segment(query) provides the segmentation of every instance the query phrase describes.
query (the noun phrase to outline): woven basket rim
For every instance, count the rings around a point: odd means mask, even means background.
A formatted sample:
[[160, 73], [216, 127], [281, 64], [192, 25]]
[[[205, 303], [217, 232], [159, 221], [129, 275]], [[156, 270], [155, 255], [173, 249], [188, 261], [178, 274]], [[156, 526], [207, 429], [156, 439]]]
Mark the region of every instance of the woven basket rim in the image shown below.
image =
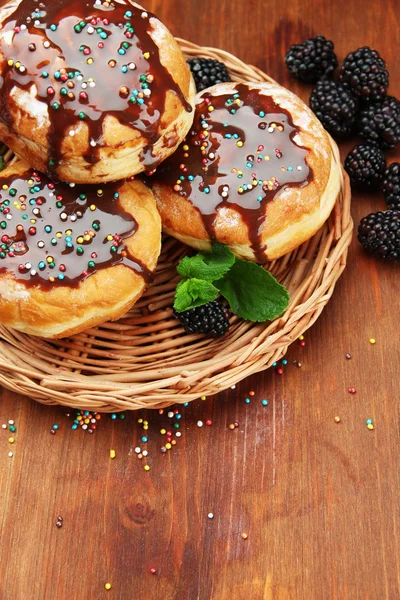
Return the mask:
[[[350, 208], [351, 195], [348, 178], [345, 172], [343, 188], [330, 218], [315, 236], [293, 252], [268, 265], [268, 269], [289, 287], [291, 294], [290, 307], [280, 318], [268, 324], [247, 323], [233, 316], [228, 337], [211, 341], [202, 336], [185, 334], [171, 314], [171, 302], [176, 280], [175, 264], [185, 251], [184, 246], [170, 237], [165, 241], [155, 282], [127, 316], [116, 323], [108, 323], [66, 340], [43, 340], [0, 326], [0, 385], [49, 405], [59, 404], [84, 409], [112, 412], [145, 408], [163, 408], [175, 403], [184, 403], [204, 395], [209, 396], [229, 388], [248, 376], [268, 368], [284, 356], [289, 345], [312, 326], [331, 297], [336, 283], [345, 267], [353, 230]], [[215, 58], [225, 63], [234, 81], [244, 80], [250, 82], [275, 81], [259, 69], [220, 49], [200, 46], [178, 38], [179, 43], [187, 58], [194, 56]], [[8, 150], [5, 157], [9, 162], [14, 155]], [[336, 155], [338, 147], [331, 141]]]

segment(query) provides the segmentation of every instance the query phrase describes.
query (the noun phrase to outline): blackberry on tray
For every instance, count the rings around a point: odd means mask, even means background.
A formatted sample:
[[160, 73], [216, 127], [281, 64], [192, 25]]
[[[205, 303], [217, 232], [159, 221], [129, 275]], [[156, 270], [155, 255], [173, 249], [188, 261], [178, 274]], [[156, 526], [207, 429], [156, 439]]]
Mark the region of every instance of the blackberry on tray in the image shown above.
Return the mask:
[[214, 59], [198, 58], [194, 58], [187, 61], [195, 82], [197, 91], [199, 92], [216, 84], [231, 81], [227, 68], [224, 64]]
[[211, 337], [222, 337], [227, 331], [229, 327], [228, 312], [218, 299], [214, 301], [188, 310], [180, 313], [174, 311], [174, 315], [182, 324], [186, 332], [191, 333], [201, 333]]

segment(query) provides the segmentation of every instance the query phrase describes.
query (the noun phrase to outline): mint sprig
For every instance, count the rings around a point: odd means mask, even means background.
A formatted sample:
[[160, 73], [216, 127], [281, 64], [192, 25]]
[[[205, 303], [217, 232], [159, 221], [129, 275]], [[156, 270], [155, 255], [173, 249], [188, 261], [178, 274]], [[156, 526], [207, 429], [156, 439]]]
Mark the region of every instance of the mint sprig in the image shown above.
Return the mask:
[[203, 305], [216, 299], [219, 294], [219, 291], [211, 282], [195, 278], [190, 278], [180, 282], [177, 287], [175, 297], [174, 307], [177, 312], [182, 312]]
[[213, 244], [211, 253], [198, 253], [191, 257], [185, 256], [180, 262], [177, 268], [178, 273], [183, 277], [188, 278], [193, 278], [202, 279], [206, 281], [215, 281], [220, 279], [228, 272], [235, 262], [235, 257], [231, 251], [225, 246], [221, 244]]
[[274, 319], [285, 311], [289, 303], [289, 292], [270, 273], [255, 263], [237, 258], [225, 245], [215, 243], [210, 253], [198, 253], [191, 257], [184, 257], [180, 262], [177, 268], [178, 272], [184, 279], [178, 284], [175, 296], [174, 307], [177, 312], [183, 312], [192, 308], [203, 305], [216, 299], [219, 293], [227, 300], [233, 313], [247, 320], [255, 322], [262, 322]]

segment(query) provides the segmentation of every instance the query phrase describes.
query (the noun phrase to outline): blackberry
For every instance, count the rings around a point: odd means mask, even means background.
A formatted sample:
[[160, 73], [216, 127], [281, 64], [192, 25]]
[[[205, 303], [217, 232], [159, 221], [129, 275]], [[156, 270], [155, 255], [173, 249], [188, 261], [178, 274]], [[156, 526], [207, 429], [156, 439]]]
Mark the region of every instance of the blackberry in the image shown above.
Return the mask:
[[191, 333], [202, 333], [210, 337], [221, 337], [226, 333], [229, 327], [228, 313], [219, 300], [215, 300], [206, 304], [180, 313], [174, 312], [174, 316], [180, 320], [186, 332]]
[[349, 174], [352, 185], [366, 189], [376, 187], [382, 179], [386, 168], [386, 161], [385, 156], [381, 149], [373, 145], [361, 144], [354, 147], [347, 156], [344, 164], [346, 172]]
[[319, 35], [315, 38], [307, 39], [303, 44], [292, 45], [285, 56], [285, 61], [288, 69], [292, 76], [306, 83], [314, 83], [324, 76], [330, 76], [338, 65], [337, 57], [334, 52], [334, 45], [332, 41], [326, 40], [324, 36]]
[[354, 128], [358, 107], [358, 101], [344, 85], [325, 79], [318, 82], [311, 95], [310, 100], [310, 106], [327, 131], [331, 133], [334, 137], [346, 137], [350, 135]]
[[368, 47], [362, 47], [355, 51], [348, 54], [343, 62], [340, 73], [340, 81], [350, 87], [355, 95], [370, 101], [375, 101], [381, 99], [385, 96], [388, 87], [389, 79], [389, 75], [386, 69], [386, 64], [378, 52]]
[[387, 96], [382, 103], [374, 103], [366, 106], [360, 113], [359, 126], [359, 133], [365, 140], [371, 143], [375, 143], [385, 150], [395, 148], [400, 142], [400, 101], [393, 96]]
[[384, 258], [399, 262], [400, 260], [400, 211], [386, 210], [388, 211], [373, 213], [362, 219], [358, 229], [358, 241], [362, 244], [364, 248], [372, 253], [377, 257]]
[[386, 170], [384, 176], [382, 184], [382, 189], [384, 197], [389, 209], [400, 210], [400, 163], [392, 163]]
[[213, 59], [195, 58], [187, 61], [195, 82], [197, 91], [199, 92], [207, 88], [219, 83], [232, 81], [231, 80], [226, 67], [223, 63]]

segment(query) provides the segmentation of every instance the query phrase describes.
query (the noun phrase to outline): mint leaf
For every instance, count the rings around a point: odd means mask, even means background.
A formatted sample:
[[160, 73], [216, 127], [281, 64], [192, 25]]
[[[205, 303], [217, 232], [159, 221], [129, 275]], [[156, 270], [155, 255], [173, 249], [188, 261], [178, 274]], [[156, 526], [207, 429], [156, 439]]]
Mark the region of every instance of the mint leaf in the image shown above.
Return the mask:
[[217, 243], [213, 245], [210, 253], [199, 253], [192, 257], [184, 257], [180, 262], [177, 268], [179, 274], [183, 277], [200, 279], [211, 282], [221, 279], [229, 270], [235, 262], [235, 256], [227, 247], [222, 244]]
[[201, 306], [216, 299], [219, 293], [217, 288], [210, 282], [194, 278], [192, 278], [180, 282], [177, 287], [175, 295], [174, 307], [177, 312], [182, 312], [198, 306]]
[[289, 301], [289, 293], [270, 273], [255, 263], [236, 258], [235, 262], [228, 273], [219, 281], [215, 285], [227, 300], [233, 313], [247, 320], [255, 322], [263, 322], [274, 318], [282, 314], [287, 308]]

